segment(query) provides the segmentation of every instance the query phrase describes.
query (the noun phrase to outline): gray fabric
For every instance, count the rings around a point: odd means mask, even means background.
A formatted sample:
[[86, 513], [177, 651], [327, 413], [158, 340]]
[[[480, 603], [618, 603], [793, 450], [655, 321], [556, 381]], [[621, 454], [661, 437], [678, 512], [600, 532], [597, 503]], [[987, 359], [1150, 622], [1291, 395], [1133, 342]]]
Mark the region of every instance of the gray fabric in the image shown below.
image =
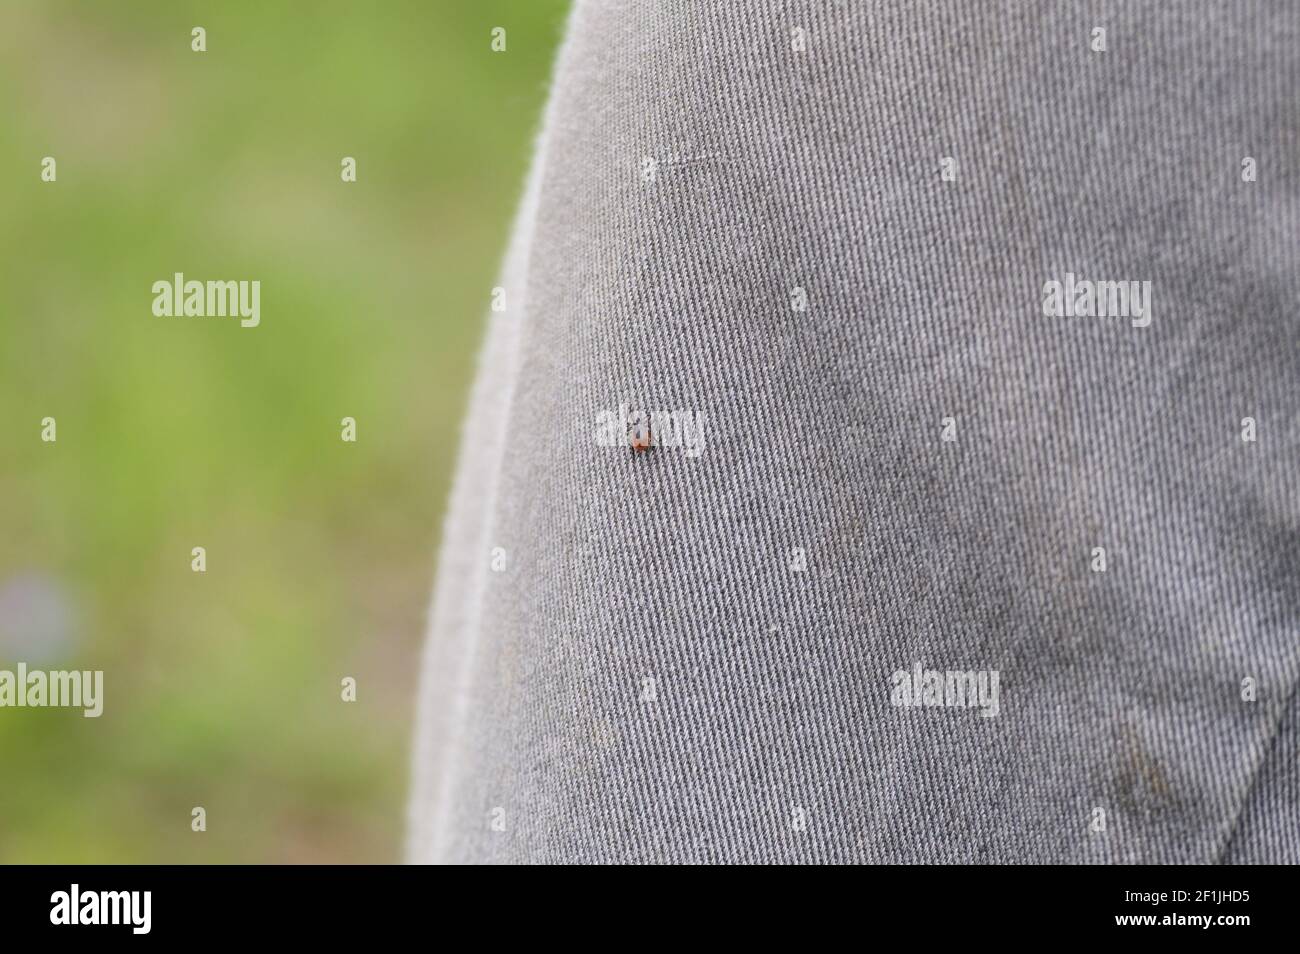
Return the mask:
[[[424, 668], [411, 804], [410, 859], [463, 862], [1129, 862], [1300, 861], [1296, 688], [1300, 672], [1300, 10], [1295, 3], [711, 3], [579, 3], [571, 20], [504, 276], [508, 310], [491, 314], [443, 543]], [[703, 454], [598, 445], [597, 412], [620, 407], [698, 410], [706, 426]], [[935, 670], [998, 670], [1000, 713], [892, 705], [892, 674], [919, 664]], [[1151, 281], [1151, 320], [1044, 316], [1044, 285], [1069, 273], [1088, 279]], [[1257, 160], [1258, 181], [1242, 181], [1243, 157]], [[1096, 26], [1106, 28], [1106, 51], [1089, 48]], [[1106, 548], [1106, 572], [1093, 571], [1093, 547]], [[958, 160], [956, 181], [941, 178], [945, 156]], [[1242, 440], [1244, 417], [1257, 420], [1257, 441]], [[791, 570], [792, 548], [805, 549], [806, 570]], [[791, 305], [794, 286], [807, 290], [806, 312]]]

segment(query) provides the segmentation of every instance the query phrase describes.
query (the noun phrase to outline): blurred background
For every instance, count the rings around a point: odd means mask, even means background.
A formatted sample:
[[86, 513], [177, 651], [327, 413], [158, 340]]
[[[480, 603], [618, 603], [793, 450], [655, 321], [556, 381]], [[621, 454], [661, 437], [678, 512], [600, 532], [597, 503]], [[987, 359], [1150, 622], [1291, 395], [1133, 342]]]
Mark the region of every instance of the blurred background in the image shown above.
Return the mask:
[[[380, 862], [401, 860], [415, 682], [442, 515], [480, 332], [528, 162], [566, 9], [563, 0], [200, 3], [4, 0], [0, 19], [0, 669], [104, 669], [105, 712], [97, 721], [74, 709], [0, 708], [0, 862]], [[261, 327], [241, 329], [237, 319], [153, 317], [151, 284], [177, 272], [196, 280], [261, 280]], [[357, 183], [340, 181], [342, 157], [357, 158]], [[357, 418], [357, 443], [340, 440], [342, 417]], [[357, 703], [341, 702], [341, 679], [357, 679]], [[194, 26], [207, 29], [207, 53], [190, 51]], [[57, 159], [57, 182], [40, 181], [43, 157]], [[40, 441], [43, 417], [57, 419], [57, 442]], [[207, 572], [190, 570], [194, 546], [207, 548]], [[193, 807], [207, 809], [207, 832], [191, 832]], [[506, 28], [506, 52], [491, 51], [491, 30]]]

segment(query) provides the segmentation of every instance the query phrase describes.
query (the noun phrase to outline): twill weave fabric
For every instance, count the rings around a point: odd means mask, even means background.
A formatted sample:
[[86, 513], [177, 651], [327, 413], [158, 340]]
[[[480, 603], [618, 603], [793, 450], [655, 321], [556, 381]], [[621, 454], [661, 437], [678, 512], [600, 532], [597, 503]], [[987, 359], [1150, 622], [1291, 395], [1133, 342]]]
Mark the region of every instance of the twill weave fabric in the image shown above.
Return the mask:
[[[1291, 2], [1188, 3], [579, 2], [571, 15], [502, 278], [507, 310], [490, 314], [441, 547], [418, 714], [408, 858], [421, 862], [1300, 862], [1300, 116], [1300, 7]], [[1000, 713], [891, 705], [891, 674], [915, 666], [999, 671]], [[596, 415], [619, 407], [698, 410], [705, 424], [703, 454], [599, 446]], [[1044, 315], [1044, 284], [1067, 276], [1151, 282], [1150, 322]]]

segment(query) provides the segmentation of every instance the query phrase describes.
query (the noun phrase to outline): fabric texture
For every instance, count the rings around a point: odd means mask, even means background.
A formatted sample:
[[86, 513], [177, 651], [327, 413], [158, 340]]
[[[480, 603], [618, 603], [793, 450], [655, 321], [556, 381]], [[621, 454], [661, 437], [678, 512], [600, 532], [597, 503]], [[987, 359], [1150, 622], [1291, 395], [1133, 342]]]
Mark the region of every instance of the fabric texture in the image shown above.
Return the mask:
[[[418, 716], [408, 855], [413, 862], [1300, 862], [1300, 7], [1292, 2], [799, 3], [579, 2], [572, 14], [502, 279], [507, 309], [490, 314], [440, 554]], [[896, 674], [916, 668], [999, 673], [998, 712], [898, 704]], [[602, 446], [601, 414], [622, 408], [687, 409], [702, 422], [702, 448]], [[1050, 281], [1149, 282], [1148, 318], [1048, 315]]]

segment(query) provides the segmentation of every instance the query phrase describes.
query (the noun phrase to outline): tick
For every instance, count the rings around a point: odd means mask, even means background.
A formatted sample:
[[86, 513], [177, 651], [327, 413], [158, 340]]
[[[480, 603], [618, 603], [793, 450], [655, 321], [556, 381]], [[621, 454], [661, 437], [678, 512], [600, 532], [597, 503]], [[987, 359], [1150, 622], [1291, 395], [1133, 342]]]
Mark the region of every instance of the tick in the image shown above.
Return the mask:
[[634, 456], [638, 453], [650, 450], [652, 446], [652, 434], [649, 421], [646, 420], [632, 430], [629, 436], [630, 445]]

